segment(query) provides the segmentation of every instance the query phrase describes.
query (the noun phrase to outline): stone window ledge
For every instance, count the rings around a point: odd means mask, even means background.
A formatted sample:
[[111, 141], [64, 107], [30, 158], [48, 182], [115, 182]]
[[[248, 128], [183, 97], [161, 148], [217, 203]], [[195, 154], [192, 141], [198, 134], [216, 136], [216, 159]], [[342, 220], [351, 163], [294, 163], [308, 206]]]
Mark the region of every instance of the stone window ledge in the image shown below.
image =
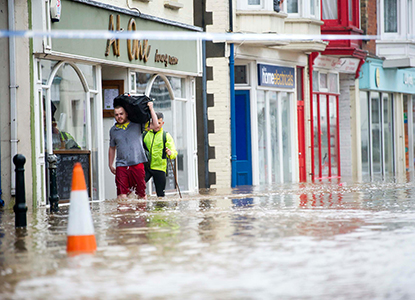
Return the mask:
[[164, 3], [164, 7], [175, 10], [179, 10], [179, 9], [183, 8], [184, 5], [183, 4], [176, 1], [165, 1]]

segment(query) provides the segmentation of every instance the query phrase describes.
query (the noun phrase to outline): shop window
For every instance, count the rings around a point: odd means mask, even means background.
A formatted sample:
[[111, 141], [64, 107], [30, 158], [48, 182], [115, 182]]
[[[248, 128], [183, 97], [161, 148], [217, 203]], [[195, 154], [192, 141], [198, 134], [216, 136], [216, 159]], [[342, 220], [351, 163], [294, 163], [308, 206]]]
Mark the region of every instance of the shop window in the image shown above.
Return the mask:
[[186, 94], [185, 89], [186, 85], [185, 84], [185, 79], [183, 78], [167, 76], [167, 78], [172, 88], [173, 92], [175, 98], [186, 98]]
[[293, 97], [293, 93], [283, 92], [257, 90], [257, 94], [258, 146], [259, 180], [260, 184], [289, 182], [293, 182], [293, 171], [292, 166], [293, 158], [292, 153], [293, 147], [292, 121], [293, 109], [292, 105]]
[[365, 179], [372, 179], [381, 180], [394, 175], [394, 150], [394, 136], [393, 99], [392, 95], [388, 93], [370, 92], [364, 92], [360, 92], [361, 126], [361, 136], [362, 144], [361, 148], [362, 158], [362, 174]]
[[58, 70], [57, 74], [53, 80], [51, 88], [52, 116], [52, 123], [53, 129], [52, 133], [53, 150], [66, 149], [86, 149], [87, 145], [86, 130], [86, 114], [85, 91], [81, 83], [77, 74], [71, 66], [65, 65]]
[[145, 91], [148, 83], [152, 75], [153, 74], [146, 73], [136, 72], [136, 78], [135, 76], [136, 81], [136, 85], [135, 90], [137, 94], [145, 94]]
[[340, 169], [339, 124], [339, 109], [338, 105], [339, 101], [339, 89], [338, 74], [329, 72], [313, 71], [313, 99], [312, 103], [313, 111], [313, 152], [314, 178], [324, 178], [337, 177], [341, 175]]

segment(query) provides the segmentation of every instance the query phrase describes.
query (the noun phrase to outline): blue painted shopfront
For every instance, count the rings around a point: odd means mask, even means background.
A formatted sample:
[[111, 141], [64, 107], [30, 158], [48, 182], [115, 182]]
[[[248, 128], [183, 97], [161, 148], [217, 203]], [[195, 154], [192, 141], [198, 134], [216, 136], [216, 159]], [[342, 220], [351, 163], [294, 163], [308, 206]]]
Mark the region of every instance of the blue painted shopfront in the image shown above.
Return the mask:
[[383, 59], [368, 58], [362, 68], [359, 82], [360, 96], [362, 175], [363, 179], [376, 180], [386, 180], [395, 176], [403, 175], [405, 171], [413, 174], [415, 169], [415, 68], [383, 68]]

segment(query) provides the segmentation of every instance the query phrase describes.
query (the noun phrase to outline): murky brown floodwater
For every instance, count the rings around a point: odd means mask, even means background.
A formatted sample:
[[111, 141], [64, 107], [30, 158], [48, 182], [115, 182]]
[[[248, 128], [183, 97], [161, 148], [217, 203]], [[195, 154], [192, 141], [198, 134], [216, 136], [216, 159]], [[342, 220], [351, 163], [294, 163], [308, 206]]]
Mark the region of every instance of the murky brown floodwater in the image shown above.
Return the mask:
[[0, 299], [270, 299], [415, 299], [415, 183], [380, 183], [350, 184], [320, 183], [313, 184], [277, 186], [258, 189], [239, 189], [209, 193], [185, 198], [167, 197], [163, 202], [153, 198], [146, 202], [134, 200], [122, 203], [112, 200], [91, 204], [98, 248], [94, 255], [66, 256], [67, 207], [62, 207], [60, 214], [50, 215], [48, 209], [42, 208], [28, 213], [28, 226], [26, 230], [15, 230], [13, 211], [0, 211]]

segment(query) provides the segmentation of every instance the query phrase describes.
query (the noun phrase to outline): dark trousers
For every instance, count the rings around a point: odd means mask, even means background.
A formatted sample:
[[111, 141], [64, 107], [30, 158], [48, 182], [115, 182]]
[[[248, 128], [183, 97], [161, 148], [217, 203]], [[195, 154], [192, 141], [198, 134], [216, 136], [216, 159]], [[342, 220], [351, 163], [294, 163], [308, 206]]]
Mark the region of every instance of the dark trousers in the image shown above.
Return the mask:
[[149, 182], [148, 181], [152, 176], [153, 178], [156, 189], [156, 192], [158, 197], [164, 197], [165, 195], [166, 177], [166, 173], [162, 171], [145, 168], [145, 182]]

